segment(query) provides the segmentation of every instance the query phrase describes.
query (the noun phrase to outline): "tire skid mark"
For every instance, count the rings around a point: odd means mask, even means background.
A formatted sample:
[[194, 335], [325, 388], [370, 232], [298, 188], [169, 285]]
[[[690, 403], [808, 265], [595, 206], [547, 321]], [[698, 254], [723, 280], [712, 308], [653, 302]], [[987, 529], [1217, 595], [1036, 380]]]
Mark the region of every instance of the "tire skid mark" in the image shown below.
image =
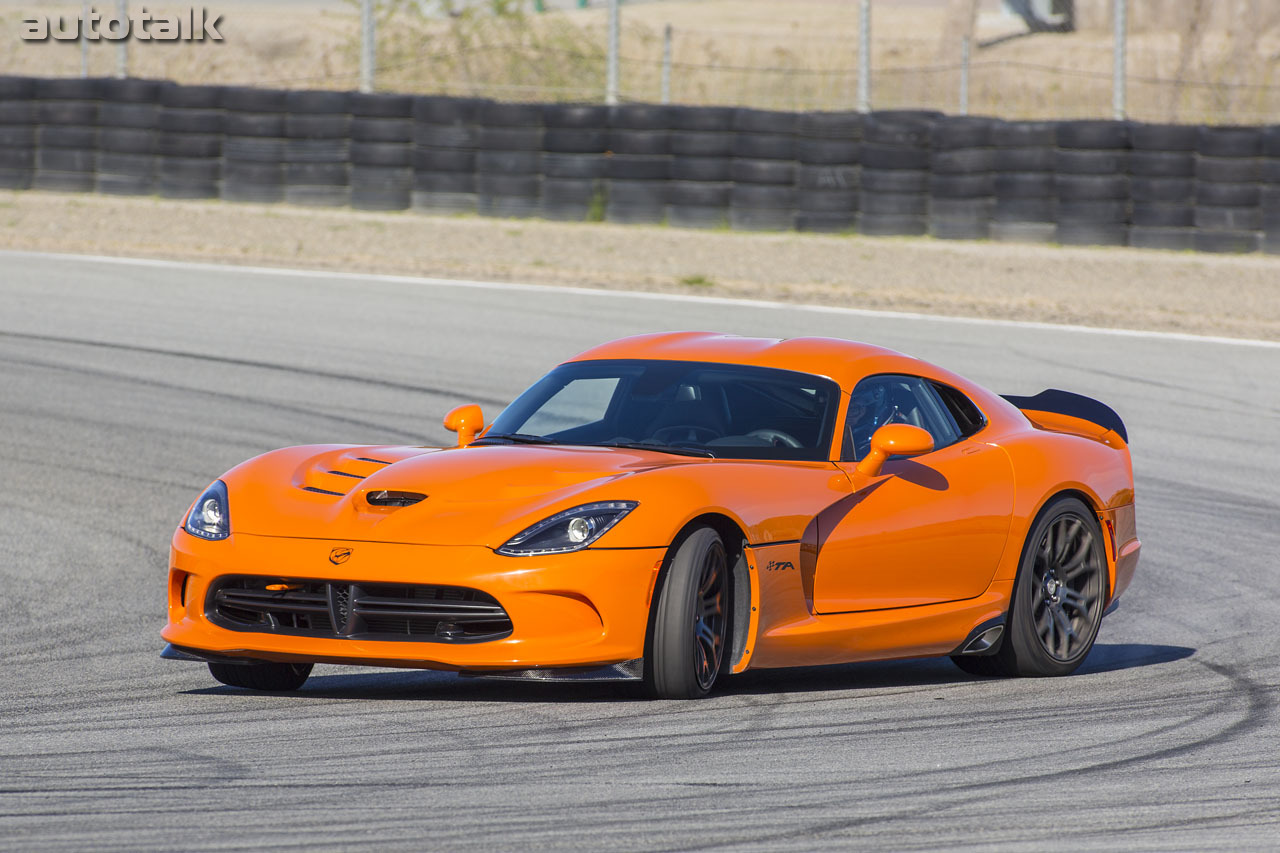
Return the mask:
[[[87, 339], [0, 330], [0, 338], [88, 347], [198, 361], [207, 363], [222, 364], [366, 385], [420, 394], [433, 394], [439, 396], [454, 396], [457, 392], [452, 389], [406, 383], [373, 377], [226, 356]], [[467, 399], [495, 405], [505, 405], [505, 401], [470, 394]]]
[[[1178, 392], [1183, 395], [1193, 395], [1235, 404], [1241, 407], [1240, 413], [1252, 416], [1262, 412], [1280, 416], [1280, 408], [1259, 408], [1257, 399], [1241, 399], [1208, 390], [1203, 385], [1168, 382], [1094, 367], [1075, 361], [1067, 361], [1051, 358], [1040, 352], [1016, 348], [1012, 351], [1022, 360], [1038, 363], [1068, 371], [1077, 371], [1085, 374], [1104, 377], [1143, 387]], [[1179, 398], [1178, 405], [1210, 411], [1221, 412], [1219, 408], [1199, 407], [1187, 402], [1184, 396]]]
[[[60, 471], [67, 471], [99, 477], [108, 478], [113, 481], [128, 481], [150, 486], [159, 486], [176, 490], [198, 490], [207, 485], [208, 481], [195, 475], [191, 481], [181, 481], [162, 479], [144, 476], [129, 469], [111, 470], [75, 464], [65, 459], [58, 462], [57, 467]], [[24, 466], [39, 470], [46, 470], [50, 467], [48, 459], [32, 459], [0, 451], [0, 460], [7, 464]], [[50, 518], [60, 518], [51, 514]]]
[[[384, 422], [377, 422], [335, 414], [327, 410], [283, 403], [275, 399], [256, 398], [243, 395], [217, 391], [213, 389], [168, 383], [120, 373], [34, 360], [0, 358], [12, 364], [61, 371], [87, 377], [106, 378], [126, 384], [211, 398], [228, 402], [266, 408], [272, 411], [282, 411], [305, 416], [310, 419], [317, 418], [350, 425], [376, 429], [412, 439], [419, 439], [421, 434], [393, 427]], [[453, 399], [460, 399], [458, 395], [447, 392], [424, 391], [423, 394], [444, 396]], [[59, 419], [76, 420], [59, 412]], [[31, 410], [32, 414], [54, 414], [36, 411]], [[84, 423], [95, 423], [88, 419], [80, 419]]]

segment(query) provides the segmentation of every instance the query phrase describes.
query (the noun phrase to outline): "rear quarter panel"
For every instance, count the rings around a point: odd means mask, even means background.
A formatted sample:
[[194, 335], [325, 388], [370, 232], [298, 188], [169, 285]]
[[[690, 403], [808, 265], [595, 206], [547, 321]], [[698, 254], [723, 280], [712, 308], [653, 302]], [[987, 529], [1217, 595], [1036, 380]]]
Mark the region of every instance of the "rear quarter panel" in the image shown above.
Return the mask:
[[[1136, 564], [1137, 540], [1133, 518], [1134, 490], [1130, 455], [1127, 445], [1112, 433], [1096, 438], [1029, 426], [1006, 435], [996, 442], [1009, 456], [1015, 472], [1015, 504], [1010, 543], [1018, 546], [1008, 550], [997, 575], [998, 580], [1011, 580], [1016, 576], [1023, 543], [1038, 513], [1054, 497], [1065, 492], [1076, 492], [1097, 513], [1103, 529], [1113, 595], [1123, 590]], [[1121, 564], [1117, 573], [1119, 555], [1130, 552], [1133, 559]]]

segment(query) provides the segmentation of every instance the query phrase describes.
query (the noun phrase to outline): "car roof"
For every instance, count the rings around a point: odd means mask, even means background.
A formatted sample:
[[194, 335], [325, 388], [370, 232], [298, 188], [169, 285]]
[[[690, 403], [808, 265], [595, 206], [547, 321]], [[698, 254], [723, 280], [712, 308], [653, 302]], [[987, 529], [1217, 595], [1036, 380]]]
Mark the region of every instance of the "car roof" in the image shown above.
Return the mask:
[[881, 373], [902, 373], [942, 377], [946, 372], [916, 358], [879, 346], [834, 338], [806, 337], [785, 339], [748, 337], [710, 332], [686, 331], [635, 336], [617, 340], [594, 347], [572, 358], [570, 362], [611, 359], [653, 359], [755, 365], [825, 376], [835, 381], [847, 392], [864, 376]]

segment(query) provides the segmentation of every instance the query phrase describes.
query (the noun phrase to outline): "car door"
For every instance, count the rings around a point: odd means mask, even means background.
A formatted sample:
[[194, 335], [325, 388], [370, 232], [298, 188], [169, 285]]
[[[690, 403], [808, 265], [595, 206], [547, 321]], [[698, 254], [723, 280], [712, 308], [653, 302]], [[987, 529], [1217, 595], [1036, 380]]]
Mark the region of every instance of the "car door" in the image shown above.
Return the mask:
[[[981, 441], [983, 421], [962, 416], [955, 395], [977, 411], [956, 389], [944, 388], [945, 395], [929, 380], [904, 374], [866, 377], [851, 394], [840, 466], [853, 482], [855, 493], [819, 517], [819, 544], [814, 577], [814, 610], [822, 614], [906, 607], [977, 597], [989, 586], [1007, 542], [1013, 506], [1013, 471], [1005, 451]], [[856, 472], [856, 463], [866, 452], [871, 432], [892, 422], [909, 423], [926, 429], [934, 436], [935, 450], [912, 459], [893, 457], [884, 464], [880, 475], [870, 478]]]

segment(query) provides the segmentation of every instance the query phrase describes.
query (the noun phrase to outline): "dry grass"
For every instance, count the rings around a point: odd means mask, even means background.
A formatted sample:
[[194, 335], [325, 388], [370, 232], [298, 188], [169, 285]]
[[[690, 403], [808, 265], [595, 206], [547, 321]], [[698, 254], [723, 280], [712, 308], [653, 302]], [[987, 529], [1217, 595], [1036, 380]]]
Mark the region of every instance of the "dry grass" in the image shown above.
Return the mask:
[[[840, 0], [674, 0], [623, 6], [622, 79], [625, 98], [651, 101], [659, 98], [663, 27], [673, 25], [672, 100], [682, 103], [726, 103], [791, 109], [851, 107], [855, 98], [858, 33], [856, 3]], [[959, 38], [970, 30], [975, 41], [970, 86], [970, 112], [1011, 117], [1110, 116], [1112, 56], [1108, 0], [1078, 0], [1080, 31], [1070, 34], [1041, 34], [1009, 38], [1024, 29], [1020, 20], [1003, 15], [996, 0], [876, 0], [873, 6], [873, 101], [876, 108], [929, 107], [953, 111], [957, 108]], [[511, 99], [596, 100], [604, 89], [605, 12], [601, 8], [535, 15], [526, 0], [508, 0], [503, 16], [472, 10], [455, 17], [422, 16], [418, 0], [385, 0], [380, 5], [379, 88], [398, 91], [472, 93]], [[1134, 0], [1129, 43], [1129, 114], [1139, 119], [1256, 123], [1280, 116], [1280, 4], [1272, 0]], [[353, 88], [358, 79], [358, 17], [355, 3], [332, 0], [328, 3], [232, 2], [212, 7], [224, 15], [224, 44], [132, 44], [131, 70], [139, 76], [295, 87]], [[80, 73], [79, 48], [73, 44], [29, 44], [17, 40], [16, 26], [26, 12], [75, 13], [78, 4], [0, 4], [0, 72], [66, 75]], [[94, 74], [114, 69], [114, 48], [101, 42], [91, 51]], [[157, 11], [180, 7], [160, 2]]]

